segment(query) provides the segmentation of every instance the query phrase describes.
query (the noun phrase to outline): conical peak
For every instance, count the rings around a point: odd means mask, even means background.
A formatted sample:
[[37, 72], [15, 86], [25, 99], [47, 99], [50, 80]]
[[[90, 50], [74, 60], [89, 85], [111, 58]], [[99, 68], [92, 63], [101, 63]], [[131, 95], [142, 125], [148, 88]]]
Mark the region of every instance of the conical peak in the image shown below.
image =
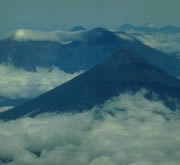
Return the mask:
[[41, 113], [52, 112], [81, 112], [85, 110], [90, 109], [95, 105], [99, 105], [104, 103], [107, 100], [113, 97], [128, 91], [136, 92], [143, 88], [155, 93], [164, 101], [171, 106], [173, 103], [169, 102], [166, 96], [171, 97], [174, 99], [179, 99], [180, 87], [180, 82], [176, 79], [170, 76], [157, 67], [150, 64], [140, 56], [142, 54], [137, 54], [132, 51], [126, 50], [121, 50], [116, 53], [102, 63], [97, 65], [93, 68], [68, 82], [44, 94], [13, 109], [0, 114], [0, 119], [7, 119], [9, 120], [18, 118], [26, 115], [31, 114], [31, 116], [35, 116]]

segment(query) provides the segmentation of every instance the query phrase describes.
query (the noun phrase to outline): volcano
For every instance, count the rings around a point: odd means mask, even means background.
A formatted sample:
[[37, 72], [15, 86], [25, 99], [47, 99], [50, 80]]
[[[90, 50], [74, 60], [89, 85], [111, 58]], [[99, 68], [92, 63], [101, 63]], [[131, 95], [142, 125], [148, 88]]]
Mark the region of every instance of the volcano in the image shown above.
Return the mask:
[[123, 49], [119, 51], [107, 59], [102, 63], [97, 65], [88, 71], [56, 88], [38, 97], [27, 102], [12, 109], [7, 111], [0, 114], [0, 118], [4, 120], [8, 120], [15, 119], [28, 115], [33, 117], [42, 113], [49, 112], [55, 112], [59, 113], [70, 112], [81, 112], [85, 110], [91, 109], [93, 106], [102, 104], [109, 99], [125, 92], [130, 92], [135, 93], [142, 89], [146, 89], [148, 91], [146, 97], [151, 100], [154, 93], [169, 106], [172, 107], [174, 106], [172, 100], [180, 99], [180, 81], [165, 72], [157, 67], [151, 64], [145, 59], [140, 55], [135, 52]]
[[[104, 28], [97, 27], [91, 30], [86, 31], [74, 32], [47, 33], [46, 40], [43, 40], [36, 35], [37, 32], [22, 30], [17, 32], [9, 38], [4, 40], [0, 41], [0, 63], [9, 63], [19, 68], [22, 68], [29, 71], [36, 71], [36, 67], [42, 67], [49, 68], [55, 66], [60, 69], [64, 71], [69, 73], [78, 72], [84, 70], [88, 70], [93, 67], [97, 64], [102, 63], [105, 59], [109, 57], [120, 49], [127, 49], [133, 51], [142, 56], [150, 63], [160, 68], [171, 75], [176, 77], [180, 76], [180, 59], [174, 57], [156, 50], [147, 46], [125, 34], [119, 35], [124, 37], [120, 37], [114, 33]], [[54, 42], [51, 35], [55, 35], [56, 40]], [[33, 40], [33, 39], [29, 33], [38, 38]], [[50, 36], [51, 40], [47, 40]], [[20, 32], [21, 35], [16, 35]]]

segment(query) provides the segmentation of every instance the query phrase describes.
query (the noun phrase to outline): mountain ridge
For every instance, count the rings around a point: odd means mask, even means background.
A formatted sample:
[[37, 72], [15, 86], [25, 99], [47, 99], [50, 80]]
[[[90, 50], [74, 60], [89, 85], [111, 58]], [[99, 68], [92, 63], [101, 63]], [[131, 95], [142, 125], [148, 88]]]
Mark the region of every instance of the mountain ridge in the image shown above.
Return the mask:
[[171, 101], [168, 100], [167, 96], [176, 99], [180, 99], [180, 81], [173, 77], [169, 75], [157, 67], [149, 63], [142, 57], [131, 51], [127, 50], [121, 50], [117, 53], [116, 53], [107, 59], [102, 63], [97, 65], [88, 71], [75, 78], [36, 98], [3, 113], [0, 113], [0, 118], [9, 120], [12, 119], [16, 119], [25, 115], [31, 114], [32, 117], [42, 113], [49, 112], [81, 112], [88, 109], [91, 109], [93, 106], [103, 104], [107, 100], [122, 93], [127, 92], [131, 92], [135, 93], [142, 89], [145, 89], [149, 91], [147, 96], [150, 100], [152, 97], [152, 93], [156, 93], [161, 100], [165, 101], [168, 105], [172, 107], [174, 106]]
[[104, 28], [94, 28], [94, 29], [87, 31], [82, 32], [80, 39], [76, 39], [71, 42], [64, 44], [59, 43], [54, 41], [26, 41], [4, 40], [0, 41], [0, 63], [11, 63], [17, 67], [23, 68], [29, 71], [36, 71], [36, 67], [50, 67], [55, 66], [64, 71], [69, 73], [78, 72], [82, 70], [87, 70], [91, 68], [97, 64], [103, 62], [107, 58], [120, 49], [124, 49], [135, 50], [137, 54], [141, 54], [149, 62], [157, 66], [168, 73], [176, 77], [180, 75], [180, 60], [167, 54], [161, 52], [142, 44], [140, 41], [134, 40], [132, 41], [128, 39], [126, 40], [123, 33], [123, 38], [119, 37], [112, 32]]

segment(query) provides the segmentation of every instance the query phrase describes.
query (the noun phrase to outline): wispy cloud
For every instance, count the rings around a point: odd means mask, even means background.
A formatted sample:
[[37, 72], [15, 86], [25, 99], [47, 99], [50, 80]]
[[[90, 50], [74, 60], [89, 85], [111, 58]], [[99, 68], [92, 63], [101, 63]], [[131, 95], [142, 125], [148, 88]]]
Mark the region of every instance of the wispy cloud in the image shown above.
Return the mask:
[[35, 118], [25, 118], [13, 121], [5, 122], [0, 122], [0, 159], [5, 164], [22, 165], [26, 164], [31, 165], [35, 164], [42, 165], [57, 165], [61, 164], [66, 165], [102, 165], [117, 165], [121, 164], [138, 165], [142, 164], [147, 165], [163, 164], [164, 165], [179, 165], [180, 159], [180, 116], [178, 112], [174, 112], [169, 109], [160, 101], [149, 101], [144, 97], [144, 93], [142, 91], [134, 95], [126, 93], [107, 101], [103, 106], [94, 107], [91, 111], [82, 113], [53, 115], [48, 114], [39, 116]]

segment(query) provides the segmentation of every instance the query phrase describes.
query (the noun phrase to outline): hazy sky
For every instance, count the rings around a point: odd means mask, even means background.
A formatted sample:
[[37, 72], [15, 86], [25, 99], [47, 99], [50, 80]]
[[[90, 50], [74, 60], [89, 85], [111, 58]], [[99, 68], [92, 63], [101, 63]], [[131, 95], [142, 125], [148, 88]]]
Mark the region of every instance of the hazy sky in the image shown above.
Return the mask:
[[167, 25], [165, 24], [179, 25], [180, 27], [180, 22], [178, 18], [180, 15], [180, 0], [0, 0], [0, 18], [1, 32], [10, 30], [14, 28], [38, 28], [47, 30], [48, 29], [56, 29], [60, 27], [68, 27], [79, 24], [92, 27], [96, 26], [118, 26], [125, 23], [142, 24], [147, 22], [151, 22], [158, 25]]

